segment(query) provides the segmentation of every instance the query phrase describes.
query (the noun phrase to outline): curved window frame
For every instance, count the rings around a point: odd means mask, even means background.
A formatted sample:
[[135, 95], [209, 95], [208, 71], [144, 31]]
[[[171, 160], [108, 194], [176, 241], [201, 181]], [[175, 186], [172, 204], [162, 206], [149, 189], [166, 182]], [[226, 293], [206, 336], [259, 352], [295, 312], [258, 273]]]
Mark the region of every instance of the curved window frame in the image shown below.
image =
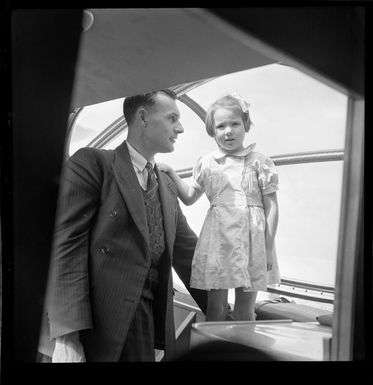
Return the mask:
[[[215, 79], [214, 77], [202, 80], [182, 84], [175, 86], [169, 88], [178, 95], [178, 100], [182, 102], [201, 118], [203, 121], [206, 113], [204, 109], [199, 104], [185, 94], [195, 88]], [[103, 130], [86, 145], [86, 147], [102, 148], [105, 146], [122, 132], [127, 130], [127, 124], [123, 116], [120, 116]], [[65, 148], [65, 158], [69, 158], [69, 149], [70, 147], [72, 134], [78, 117], [85, 107], [81, 107], [72, 111], [70, 114], [67, 131], [67, 140]]]

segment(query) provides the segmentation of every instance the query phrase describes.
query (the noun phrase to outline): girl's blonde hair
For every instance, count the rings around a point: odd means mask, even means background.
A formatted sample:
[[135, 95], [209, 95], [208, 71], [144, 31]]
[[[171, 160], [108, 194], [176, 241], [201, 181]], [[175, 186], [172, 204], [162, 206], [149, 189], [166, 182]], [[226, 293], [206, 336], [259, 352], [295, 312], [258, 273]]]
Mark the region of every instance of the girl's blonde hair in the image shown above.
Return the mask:
[[253, 124], [250, 118], [249, 111], [248, 109], [249, 105], [244, 99], [239, 96], [235, 96], [230, 94], [220, 98], [213, 103], [208, 109], [206, 115], [205, 122], [206, 130], [209, 136], [215, 137], [215, 128], [214, 115], [217, 110], [222, 108], [226, 109], [230, 109], [240, 114], [242, 118], [246, 132], [248, 132]]

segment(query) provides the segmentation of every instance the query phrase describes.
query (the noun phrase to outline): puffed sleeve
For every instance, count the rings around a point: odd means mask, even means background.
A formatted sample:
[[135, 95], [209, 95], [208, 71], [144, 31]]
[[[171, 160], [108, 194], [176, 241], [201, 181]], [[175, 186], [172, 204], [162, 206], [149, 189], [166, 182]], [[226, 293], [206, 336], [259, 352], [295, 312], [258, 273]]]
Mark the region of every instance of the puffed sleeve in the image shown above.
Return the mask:
[[275, 192], [279, 190], [279, 186], [278, 175], [275, 164], [271, 158], [266, 157], [263, 162], [260, 162], [259, 169], [258, 181], [262, 192], [262, 195], [266, 195]]
[[203, 168], [203, 164], [202, 157], [200, 157], [195, 164], [193, 168], [192, 179], [191, 183], [194, 188], [199, 191], [204, 191], [204, 179], [205, 173]]

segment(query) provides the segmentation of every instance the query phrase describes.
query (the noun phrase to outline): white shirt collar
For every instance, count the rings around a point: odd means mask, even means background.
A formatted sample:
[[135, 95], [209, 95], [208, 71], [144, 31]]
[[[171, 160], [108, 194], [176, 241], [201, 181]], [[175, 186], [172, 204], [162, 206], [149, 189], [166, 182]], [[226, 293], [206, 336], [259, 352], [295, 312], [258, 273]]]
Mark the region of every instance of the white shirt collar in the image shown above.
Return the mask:
[[[143, 172], [147, 164], [148, 160], [143, 157], [133, 146], [132, 147], [128, 141], [126, 141], [130, 157], [132, 162], [134, 166], [138, 171], [139, 172]], [[154, 169], [155, 162], [154, 158], [150, 160], [149, 161], [153, 167]]]
[[232, 156], [243, 157], [247, 155], [252, 151], [253, 151], [256, 145], [256, 143], [252, 143], [247, 147], [235, 153], [228, 153], [223, 151], [219, 146], [218, 149], [211, 153], [212, 157], [216, 159], [221, 159], [226, 156]]

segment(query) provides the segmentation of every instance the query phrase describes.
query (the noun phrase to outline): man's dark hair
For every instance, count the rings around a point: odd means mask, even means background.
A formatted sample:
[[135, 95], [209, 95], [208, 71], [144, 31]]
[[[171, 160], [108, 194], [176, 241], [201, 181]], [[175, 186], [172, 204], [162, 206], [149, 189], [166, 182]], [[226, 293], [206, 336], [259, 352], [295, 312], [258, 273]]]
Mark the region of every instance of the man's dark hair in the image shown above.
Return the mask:
[[141, 107], [151, 106], [155, 104], [154, 97], [159, 93], [163, 93], [175, 100], [177, 99], [177, 95], [174, 91], [167, 89], [160, 89], [162, 90], [153, 91], [148, 93], [136, 95], [134, 96], [126, 97], [123, 103], [123, 114], [127, 124], [130, 124], [132, 121], [138, 108]]

